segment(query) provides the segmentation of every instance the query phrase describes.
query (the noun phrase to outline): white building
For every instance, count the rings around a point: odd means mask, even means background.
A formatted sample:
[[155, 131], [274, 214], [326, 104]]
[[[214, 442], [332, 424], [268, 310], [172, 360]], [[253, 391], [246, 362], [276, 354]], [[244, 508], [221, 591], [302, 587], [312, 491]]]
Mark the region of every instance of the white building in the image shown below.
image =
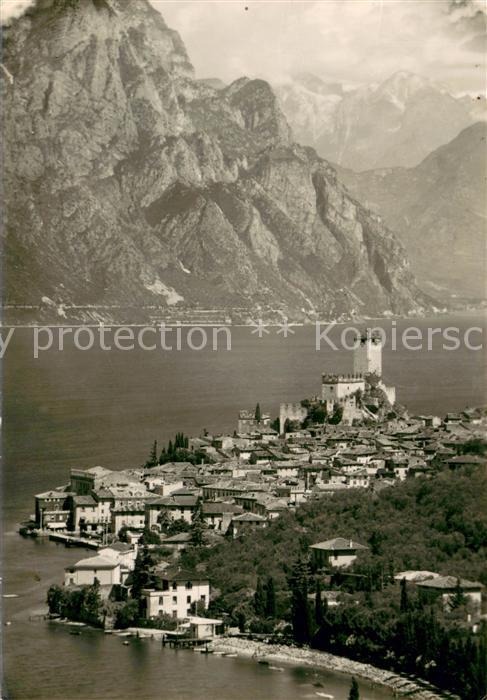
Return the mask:
[[164, 476], [147, 476], [144, 481], [146, 488], [152, 492], [156, 493], [160, 496], [170, 496], [174, 491], [184, 488], [184, 483], [182, 479], [170, 480]]
[[64, 582], [66, 586], [74, 585], [78, 586], [83, 585], [93, 585], [96, 578], [101, 585], [113, 585], [123, 583], [128, 574], [128, 569], [122, 570], [120, 562], [111, 557], [99, 555], [92, 557], [80, 560], [72, 566], [65, 569], [65, 580]]
[[340, 537], [318, 543], [310, 546], [312, 553], [314, 563], [317, 567], [330, 566], [336, 568], [345, 568], [349, 566], [356, 560], [358, 551], [369, 549], [365, 546], [350, 539]]
[[137, 556], [138, 544], [132, 545], [121, 542], [117, 542], [98, 549], [98, 555], [111, 559], [121, 564], [121, 566], [129, 570], [133, 570], [135, 566], [135, 561]]
[[77, 532], [81, 531], [88, 532], [96, 532], [100, 521], [98, 504], [95, 500], [92, 495], [77, 495], [72, 498], [71, 510], [73, 526], [73, 530]]
[[124, 527], [136, 530], [142, 530], [145, 526], [145, 518], [146, 500], [141, 500], [139, 501], [128, 501], [123, 504], [113, 507], [111, 514], [111, 531], [114, 533], [118, 533]]
[[187, 625], [189, 628], [190, 637], [196, 639], [210, 639], [218, 635], [222, 629], [223, 621], [219, 619], [206, 618], [197, 616], [188, 616], [188, 622], [182, 625], [183, 629]]
[[171, 569], [162, 572], [159, 578], [160, 589], [145, 589], [141, 592], [146, 601], [146, 618], [158, 618], [164, 614], [179, 619], [187, 618], [193, 611], [192, 605], [199, 603], [206, 609], [209, 603], [210, 593], [210, 581], [205, 577], [183, 569]]

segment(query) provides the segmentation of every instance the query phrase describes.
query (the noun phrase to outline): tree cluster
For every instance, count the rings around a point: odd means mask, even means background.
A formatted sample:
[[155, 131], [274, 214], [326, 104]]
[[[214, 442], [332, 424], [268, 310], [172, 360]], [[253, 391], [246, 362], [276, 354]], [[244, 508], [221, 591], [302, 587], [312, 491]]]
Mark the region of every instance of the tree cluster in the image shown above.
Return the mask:
[[99, 591], [100, 587], [99, 583], [95, 578], [95, 583], [90, 586], [84, 586], [71, 590], [53, 584], [48, 590], [47, 595], [47, 602], [50, 614], [57, 614], [64, 618], [71, 620], [85, 623], [97, 627], [103, 626], [104, 610]]
[[[275, 628], [288, 625], [298, 643], [315, 646], [391, 669], [416, 673], [458, 693], [462, 684], [471, 689], [482, 688], [481, 659], [485, 658], [485, 643], [479, 635], [473, 636], [467, 623], [468, 608], [460, 590], [454, 597], [448, 614], [436, 603], [413, 595], [394, 579], [395, 573], [411, 569], [426, 570], [487, 583], [487, 515], [483, 501], [487, 486], [487, 476], [482, 468], [467, 467], [457, 470], [440, 472], [430, 479], [412, 479], [376, 494], [361, 489], [337, 493], [323, 505], [322, 500], [308, 502], [293, 512], [285, 513], [251, 538], [226, 542], [212, 548], [192, 548], [183, 554], [183, 565], [204, 570], [212, 579], [212, 585], [221, 592], [218, 601], [221, 611], [230, 614], [233, 621], [244, 629], [256, 618], [263, 624], [264, 589], [266, 579], [272, 577], [276, 609]], [[309, 545], [341, 534], [369, 546], [348, 570], [314, 570], [308, 563]], [[331, 588], [339, 598], [339, 606], [329, 607], [321, 592]], [[419, 638], [419, 653], [414, 652], [413, 638]], [[444, 671], [443, 657], [447, 660], [449, 672]], [[439, 667], [442, 666], [445, 680], [441, 681]], [[481, 697], [475, 689], [469, 697]]]
[[144, 465], [144, 468], [151, 468], [171, 462], [188, 462], [194, 464], [208, 463], [210, 460], [207, 454], [199, 450], [194, 450], [189, 449], [189, 438], [181, 432], [177, 432], [174, 440], [169, 440], [166, 446], [165, 445], [158, 456], [158, 442], [154, 441], [147, 460]]

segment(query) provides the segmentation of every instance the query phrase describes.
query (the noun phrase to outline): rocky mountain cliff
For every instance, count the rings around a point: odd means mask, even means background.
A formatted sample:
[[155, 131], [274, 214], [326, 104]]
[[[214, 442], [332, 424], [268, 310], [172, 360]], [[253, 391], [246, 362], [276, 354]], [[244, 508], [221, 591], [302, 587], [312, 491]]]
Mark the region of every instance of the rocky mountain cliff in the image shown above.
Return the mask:
[[396, 73], [382, 83], [344, 92], [340, 84], [328, 84], [315, 76], [299, 75], [287, 83], [276, 87], [281, 106], [298, 140], [302, 143], [314, 147], [321, 156], [357, 172], [374, 168], [400, 166], [411, 167], [420, 163], [430, 152], [454, 138], [460, 131], [480, 118], [482, 110], [485, 116], [485, 100], [468, 97], [455, 98], [444, 88], [425, 78], [405, 71]]
[[485, 195], [487, 183], [487, 165], [485, 157], [487, 125], [483, 122], [468, 127], [449, 143], [434, 151], [416, 169], [396, 168], [357, 173], [350, 170], [339, 169], [340, 176], [353, 194], [382, 216], [384, 220], [400, 237], [409, 252], [413, 268], [423, 286], [436, 297], [448, 299], [451, 295], [484, 300], [487, 296], [486, 239], [486, 220]]
[[295, 144], [287, 122], [268, 83], [243, 78], [222, 89], [194, 79], [192, 67], [180, 37], [145, 0], [38, 0], [35, 6], [5, 30], [2, 81], [4, 106], [6, 226], [4, 248], [6, 302], [11, 305], [57, 305], [61, 314], [76, 315], [73, 306], [113, 307], [108, 317], [117, 320], [117, 307], [133, 308], [133, 318], [140, 318], [142, 307], [242, 309], [267, 317], [280, 311], [292, 318], [417, 311], [425, 302], [414, 282], [403, 247], [376, 216], [355, 201], [338, 181], [334, 169], [309, 149]]

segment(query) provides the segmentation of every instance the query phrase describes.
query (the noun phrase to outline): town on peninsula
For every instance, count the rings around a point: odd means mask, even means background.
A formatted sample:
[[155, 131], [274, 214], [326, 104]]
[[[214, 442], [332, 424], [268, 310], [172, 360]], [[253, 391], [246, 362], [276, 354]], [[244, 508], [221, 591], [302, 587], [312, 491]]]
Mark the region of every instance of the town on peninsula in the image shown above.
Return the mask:
[[20, 533], [95, 550], [70, 565], [47, 592], [48, 618], [54, 622], [68, 621], [78, 635], [86, 624], [120, 635], [127, 645], [129, 635], [150, 636], [169, 646], [223, 655], [247, 655], [266, 665], [274, 660], [326, 666], [388, 685], [398, 693], [415, 697], [475, 697], [485, 684], [487, 567], [481, 551], [487, 523], [482, 504], [486, 473], [485, 410], [473, 408], [443, 416], [411, 415], [396, 402], [395, 389], [382, 381], [382, 339], [367, 329], [358, 339], [350, 374], [322, 373], [321, 394], [297, 403], [283, 403], [275, 420], [257, 404], [254, 410], [241, 410], [234, 434], [187, 436], [180, 432], [160, 450], [155, 442], [144, 465], [116, 472], [99, 466], [70, 470], [68, 483], [35, 496], [35, 513], [21, 525]]

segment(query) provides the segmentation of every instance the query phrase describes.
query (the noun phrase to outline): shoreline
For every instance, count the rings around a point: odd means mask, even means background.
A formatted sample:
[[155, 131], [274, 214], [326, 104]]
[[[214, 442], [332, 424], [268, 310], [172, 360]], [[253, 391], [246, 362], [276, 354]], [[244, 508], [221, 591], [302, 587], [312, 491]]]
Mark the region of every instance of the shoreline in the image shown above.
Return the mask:
[[237, 638], [222, 637], [210, 642], [209, 649], [214, 653], [223, 655], [232, 654], [241, 657], [254, 659], [258, 662], [281, 663], [292, 665], [308, 666], [352, 676], [387, 687], [393, 691], [395, 696], [406, 696], [412, 700], [439, 700], [446, 698], [453, 700], [459, 700], [457, 696], [429, 685], [426, 681], [412, 680], [408, 677], [367, 664], [331, 654], [327, 652], [314, 650], [309, 648], [301, 648], [266, 643]]
[[[395, 697], [407, 697], [413, 700], [461, 700], [458, 696], [435, 687], [422, 679], [416, 679], [371, 665], [344, 657], [306, 647], [298, 647], [255, 641], [237, 637], [217, 637], [206, 645], [210, 653], [223, 658], [230, 655], [243, 658], [267, 665], [283, 664], [289, 666], [303, 666], [344, 675], [349, 678], [354, 677], [391, 689]], [[83, 628], [121, 638], [137, 638], [161, 641], [164, 631], [156, 628], [134, 627], [107, 630], [84, 623], [58, 617], [50, 618], [47, 607], [38, 607], [30, 610], [29, 621], [36, 619], [76, 629]], [[197, 652], [201, 649], [195, 648], [187, 651]]]
[[[404, 321], [416, 319], [436, 319], [440, 317], [459, 316], [478, 316], [487, 314], [487, 301], [476, 306], [453, 309], [436, 307], [430, 310], [399, 314], [391, 314], [375, 316], [349, 316], [338, 319], [314, 319], [308, 318], [295, 321], [289, 320], [289, 325], [293, 327], [311, 327], [317, 323], [340, 326], [352, 323], [361, 324], [371, 322]], [[63, 318], [63, 323], [48, 323], [37, 320], [22, 323], [20, 320], [14, 319], [10, 322], [1, 322], [0, 327], [19, 329], [31, 329], [47, 327], [52, 328], [77, 328], [81, 327], [94, 328], [104, 327], [107, 329], [120, 327], [129, 328], [136, 328], [157, 327], [160, 322], [154, 322], [149, 319], [145, 322], [141, 321], [133, 321], [121, 322], [113, 320], [99, 320], [87, 319], [85, 323], [76, 318]], [[217, 327], [238, 328], [252, 328], [252, 324], [240, 322], [216, 321], [200, 320], [196, 318], [190, 321], [169, 322], [168, 327], [190, 328], [195, 326], [207, 328]], [[279, 328], [282, 324], [274, 320], [263, 320], [265, 326], [271, 328]]]

